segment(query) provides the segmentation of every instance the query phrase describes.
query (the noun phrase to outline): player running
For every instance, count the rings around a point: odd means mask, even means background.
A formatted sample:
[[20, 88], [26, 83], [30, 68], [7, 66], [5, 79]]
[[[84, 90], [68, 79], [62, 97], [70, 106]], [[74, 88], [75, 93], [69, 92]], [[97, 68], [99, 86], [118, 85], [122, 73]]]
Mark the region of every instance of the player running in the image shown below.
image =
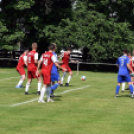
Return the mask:
[[37, 43], [33, 43], [32, 46], [32, 51], [29, 52], [27, 56], [27, 60], [28, 70], [28, 81], [26, 85], [25, 93], [27, 96], [29, 89], [29, 88], [33, 78], [37, 78], [38, 80], [38, 88], [37, 95], [40, 95], [41, 83], [42, 85], [41, 80], [41, 78], [39, 74], [38, 73], [38, 77], [36, 74], [38, 61], [38, 53], [36, 52], [37, 48]]
[[43, 98], [45, 94], [46, 91], [47, 97], [47, 102], [52, 102], [54, 101], [50, 99], [50, 95], [51, 91], [50, 92], [51, 88], [50, 90], [51, 86], [51, 71], [53, 64], [53, 63], [59, 68], [65, 71], [68, 71], [62, 67], [57, 63], [57, 59], [56, 59], [55, 55], [53, 55], [52, 51], [56, 49], [56, 45], [52, 44], [49, 46], [49, 51], [44, 53], [41, 57], [39, 62], [37, 72], [37, 76], [39, 73], [39, 71], [38, 71], [42, 63], [42, 66], [41, 73], [43, 77], [44, 85], [42, 89], [41, 94], [38, 101], [39, 102], [45, 103], [45, 100], [44, 102]]
[[19, 61], [17, 66], [16, 69], [20, 75], [21, 77], [20, 81], [19, 82], [16, 87], [17, 88], [23, 88], [23, 86], [22, 85], [26, 78], [26, 74], [24, 68], [26, 65], [27, 67], [27, 56], [28, 50], [25, 50], [23, 54], [19, 57]]
[[[53, 64], [51, 72], [51, 83], [52, 81], [51, 88], [51, 97], [54, 97], [53, 93], [54, 95], [54, 90], [56, 90], [60, 84], [61, 83], [59, 73], [57, 68], [55, 64]], [[63, 62], [59, 62], [57, 56], [56, 52], [55, 54], [56, 50], [56, 47], [55, 47], [52, 53], [54, 54], [52, 55], [55, 55], [57, 62], [57, 63], [61, 64]], [[56, 45], [54, 42], [53, 44], [56, 46]], [[56, 84], [54, 83], [57, 82]]]
[[123, 52], [123, 56], [119, 57], [116, 63], [119, 68], [118, 77], [118, 83], [116, 88], [116, 92], [114, 93], [116, 93], [116, 97], [118, 97], [120, 87], [121, 83], [126, 82], [128, 83], [131, 94], [131, 97], [133, 97], [133, 88], [131, 80], [131, 75], [130, 77], [129, 71], [133, 72], [131, 73], [134, 74], [134, 73], [130, 66], [130, 61], [128, 57], [127, 58], [128, 50], [124, 50]]
[[[66, 52], [63, 53], [59, 56], [57, 57], [62, 57], [62, 60], [63, 64], [61, 66], [66, 69], [67, 69], [67, 71], [69, 74], [67, 81], [68, 82], [64, 84], [67, 86], [69, 86], [69, 83], [73, 74], [72, 71], [69, 66], [69, 61], [72, 62], [77, 63], [78, 61], [71, 60], [70, 54], [72, 50], [70, 49], [72, 48], [68, 48]], [[66, 75], [66, 73], [63, 69], [62, 72], [63, 70], [63, 75], [61, 79], [61, 85], [63, 88], [63, 82]]]

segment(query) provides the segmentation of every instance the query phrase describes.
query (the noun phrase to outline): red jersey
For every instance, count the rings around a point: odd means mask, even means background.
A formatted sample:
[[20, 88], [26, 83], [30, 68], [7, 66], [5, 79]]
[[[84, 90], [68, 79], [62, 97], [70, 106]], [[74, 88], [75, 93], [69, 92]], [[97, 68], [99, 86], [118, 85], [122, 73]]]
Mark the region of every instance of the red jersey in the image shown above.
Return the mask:
[[22, 54], [19, 58], [19, 61], [17, 67], [19, 69], [26, 67], [25, 66], [24, 57], [25, 59], [26, 54]]
[[[132, 57], [130, 56], [128, 56], [130, 60], [130, 66], [133, 71], [132, 63], [133, 65]], [[131, 71], [130, 73], [132, 73]]]
[[41, 58], [41, 59], [43, 62], [42, 67], [42, 71], [44, 71], [49, 74], [50, 72], [51, 74], [51, 70], [53, 65], [52, 56], [55, 56], [51, 53], [53, 52], [47, 52], [43, 54]]
[[30, 51], [27, 56], [28, 72], [29, 71], [37, 71], [37, 66], [34, 61], [36, 58], [38, 61], [38, 53], [35, 51]]
[[63, 54], [62, 60], [63, 64], [64, 64], [68, 65], [70, 60], [70, 55], [68, 55], [65, 51]]

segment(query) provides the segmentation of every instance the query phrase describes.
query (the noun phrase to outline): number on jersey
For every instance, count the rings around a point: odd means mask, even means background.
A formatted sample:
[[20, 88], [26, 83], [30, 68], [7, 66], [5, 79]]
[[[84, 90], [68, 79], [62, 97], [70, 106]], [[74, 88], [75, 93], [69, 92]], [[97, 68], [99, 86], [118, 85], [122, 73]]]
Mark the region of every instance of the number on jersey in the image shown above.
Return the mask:
[[28, 63], [31, 63], [31, 57], [28, 57]]
[[48, 64], [48, 59], [44, 59], [44, 63], [46, 67]]
[[124, 66], [124, 59], [121, 59], [121, 66]]

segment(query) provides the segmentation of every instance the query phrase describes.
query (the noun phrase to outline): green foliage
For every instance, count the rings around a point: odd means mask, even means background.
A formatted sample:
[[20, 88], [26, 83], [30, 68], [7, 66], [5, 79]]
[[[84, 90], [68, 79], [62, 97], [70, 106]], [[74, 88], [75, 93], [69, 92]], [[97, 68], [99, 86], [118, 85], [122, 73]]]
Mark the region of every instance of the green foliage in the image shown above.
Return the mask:
[[[116, 58], [121, 55], [122, 49], [126, 48], [130, 50], [132, 49], [134, 40], [133, 36], [134, 22], [134, 2], [130, 0], [108, 1], [110, 0], [77, 0], [76, 9], [72, 10], [71, 4], [72, 0], [19, 0], [21, 1], [13, 0], [3, 0], [0, 6], [2, 10], [0, 14], [0, 45], [8, 44], [10, 45], [15, 44], [19, 41], [29, 48], [32, 42], [38, 42], [39, 48], [42, 52], [47, 49], [48, 44], [53, 42], [57, 43], [58, 50], [70, 46], [74, 48], [82, 48], [87, 47], [91, 56], [91, 60], [94, 62], [98, 62], [107, 61], [109, 58], [112, 59]], [[117, 15], [113, 15], [115, 11]]]
[[12, 51], [13, 50], [13, 46], [5, 45], [1, 47], [3, 48], [1, 49], [4, 49]]

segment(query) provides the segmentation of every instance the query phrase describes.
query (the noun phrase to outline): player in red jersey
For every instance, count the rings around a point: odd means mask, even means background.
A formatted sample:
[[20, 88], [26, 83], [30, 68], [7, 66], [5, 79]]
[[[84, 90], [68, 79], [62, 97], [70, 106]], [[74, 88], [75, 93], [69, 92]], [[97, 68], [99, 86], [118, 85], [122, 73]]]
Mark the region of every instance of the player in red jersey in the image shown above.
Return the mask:
[[50, 99], [51, 89], [51, 72], [53, 64], [54, 64], [59, 68], [65, 71], [68, 71], [62, 67], [57, 63], [57, 59], [56, 59], [55, 55], [53, 55], [52, 51], [53, 53], [53, 51], [56, 47], [56, 45], [52, 44], [49, 46], [49, 51], [44, 53], [41, 57], [39, 62], [37, 72], [37, 76], [39, 73], [39, 71], [38, 71], [42, 63], [41, 75], [42, 73], [44, 85], [42, 89], [40, 97], [38, 101], [39, 102], [40, 102], [44, 103], [45, 101], [44, 102], [43, 98], [45, 94], [46, 91], [47, 97], [47, 102], [52, 102], [54, 101]]
[[19, 73], [21, 77], [20, 81], [19, 82], [16, 87], [17, 88], [23, 88], [22, 83], [23, 85], [23, 83], [26, 78], [26, 74], [24, 68], [26, 65], [27, 67], [27, 56], [28, 50], [25, 50], [23, 54], [19, 57], [19, 61], [17, 66], [16, 69]]
[[[130, 66], [133, 71], [134, 71], [133, 64], [132, 56], [130, 52], [126, 55], [129, 57], [130, 61]], [[134, 76], [130, 70], [131, 80], [133, 84], [134, 82]], [[125, 88], [126, 83], [122, 83], [122, 92], [126, 89]], [[128, 88], [125, 90], [129, 90], [129, 88]], [[134, 88], [134, 83], [133, 86]]]
[[[68, 82], [64, 85], [69, 86], [69, 83], [73, 74], [72, 71], [69, 66], [69, 61], [72, 62], [77, 63], [78, 61], [71, 60], [70, 54], [72, 50], [70, 49], [72, 48], [68, 48], [66, 52], [63, 53], [59, 56], [57, 57], [62, 57], [62, 60], [63, 64], [61, 66], [66, 69], [67, 69], [67, 71], [69, 74], [67, 81]], [[66, 75], [66, 73], [63, 69], [63, 75], [61, 79], [61, 86], [63, 86], [63, 82]]]
[[36, 52], [37, 48], [37, 43], [33, 43], [32, 46], [32, 51], [31, 51], [27, 54], [27, 58], [28, 72], [28, 81], [26, 85], [25, 93], [27, 96], [30, 85], [30, 83], [31, 83], [33, 78], [37, 78], [38, 80], [38, 88], [37, 95], [40, 95], [41, 83], [42, 85], [41, 80], [41, 78], [39, 74], [38, 76], [36, 75], [38, 60], [38, 53]]

